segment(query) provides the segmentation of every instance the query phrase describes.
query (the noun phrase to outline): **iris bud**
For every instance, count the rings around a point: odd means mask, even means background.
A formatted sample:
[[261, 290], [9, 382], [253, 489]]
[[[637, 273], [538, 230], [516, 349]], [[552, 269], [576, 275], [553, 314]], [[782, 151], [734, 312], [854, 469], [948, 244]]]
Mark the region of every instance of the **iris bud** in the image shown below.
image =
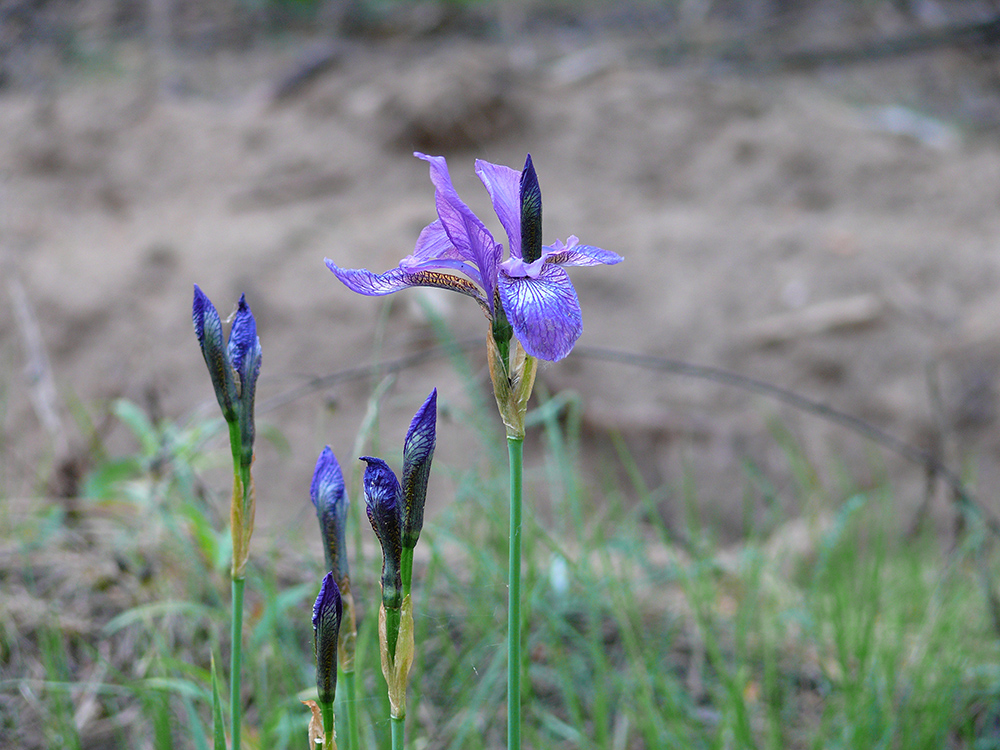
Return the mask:
[[319, 594], [314, 605], [312, 622], [314, 630], [314, 650], [316, 661], [316, 674], [318, 698], [320, 704], [332, 704], [335, 697], [337, 677], [337, 660], [339, 632], [342, 614], [342, 604], [340, 591], [331, 573], [327, 573], [323, 580]]
[[395, 475], [382, 459], [371, 457], [361, 457], [367, 464], [363, 480], [367, 514], [383, 551], [382, 585], [383, 593], [383, 603], [386, 608], [399, 610], [402, 602], [401, 557], [402, 552], [401, 537], [401, 488]]
[[402, 479], [402, 527], [401, 540], [403, 547], [411, 548], [415, 547], [422, 529], [427, 488], [433, 455], [436, 443], [436, 403], [437, 393], [435, 388], [415, 414], [404, 441]]
[[327, 570], [333, 572], [335, 580], [339, 583], [349, 576], [348, 562], [346, 552], [346, 521], [349, 502], [341, 469], [331, 449], [327, 445], [318, 458], [315, 468], [310, 490], [311, 500], [316, 509], [324, 545]]

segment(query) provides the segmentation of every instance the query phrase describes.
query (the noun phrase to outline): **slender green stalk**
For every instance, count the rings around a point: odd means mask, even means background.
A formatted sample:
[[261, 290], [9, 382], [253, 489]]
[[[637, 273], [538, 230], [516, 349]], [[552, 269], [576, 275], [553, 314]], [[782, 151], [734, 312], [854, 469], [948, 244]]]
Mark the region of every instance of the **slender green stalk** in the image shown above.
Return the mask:
[[520, 611], [522, 499], [523, 438], [508, 438], [508, 448], [510, 471], [510, 517], [509, 550], [508, 657], [508, 750], [520, 750], [520, 701], [521, 697], [520, 682], [521, 654]]
[[404, 746], [404, 733], [405, 717], [396, 718], [391, 716], [391, 744], [392, 750], [403, 750]]
[[345, 691], [344, 702], [347, 714], [347, 750], [360, 750], [360, 726], [358, 712], [358, 704], [356, 696], [356, 680], [355, 671], [343, 672], [343, 683]]
[[241, 742], [241, 671], [243, 602], [245, 579], [235, 577], [232, 581], [232, 619], [230, 676], [231, 690], [230, 704], [231, 718], [232, 750], [240, 750]]
[[323, 750], [333, 750], [334, 746], [334, 707], [332, 702], [320, 703], [324, 732], [324, 739]]
[[414, 548], [403, 546], [401, 556], [401, 577], [404, 597], [411, 594], [412, 582], [412, 571]]

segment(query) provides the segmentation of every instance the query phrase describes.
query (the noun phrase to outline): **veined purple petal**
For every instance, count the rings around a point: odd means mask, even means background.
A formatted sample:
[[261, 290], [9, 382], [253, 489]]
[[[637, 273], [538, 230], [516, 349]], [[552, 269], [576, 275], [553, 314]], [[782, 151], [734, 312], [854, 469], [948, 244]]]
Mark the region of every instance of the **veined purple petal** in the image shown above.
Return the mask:
[[476, 172], [489, 193], [495, 211], [508, 237], [510, 254], [514, 257], [521, 257], [520, 182], [522, 173], [508, 167], [491, 163], [483, 160], [476, 160]]
[[578, 237], [570, 236], [565, 245], [558, 239], [554, 244], [543, 247], [543, 258], [546, 263], [552, 263], [563, 266], [584, 266], [613, 265], [621, 262], [624, 258], [616, 253], [592, 246], [586, 245], [579, 245]]
[[413, 253], [400, 261], [399, 267], [408, 274], [423, 270], [440, 269], [452, 269], [461, 272], [482, 287], [482, 278], [478, 268], [469, 263], [451, 242], [439, 218], [423, 229], [419, 236]]
[[[437, 219], [423, 229], [418, 237], [413, 253], [403, 259], [400, 263], [400, 267], [411, 272], [416, 268], [431, 261], [440, 260], [457, 261], [462, 262], [471, 267], [470, 259], [453, 245], [440, 219]], [[479, 270], [475, 268], [470, 277], [479, 282]]]
[[471, 297], [487, 310], [485, 299], [479, 287], [472, 282], [454, 275], [430, 270], [408, 272], [400, 268], [391, 269], [382, 274], [377, 274], [366, 269], [347, 269], [338, 267], [331, 259], [325, 259], [326, 266], [351, 290], [367, 296], [378, 296], [387, 295], [406, 288], [417, 286], [427, 286], [449, 289]]
[[492, 300], [502, 249], [476, 215], [460, 198], [452, 183], [444, 157], [426, 155], [415, 151], [414, 155], [430, 164], [430, 178], [435, 187], [435, 199], [438, 216], [448, 237], [463, 258], [473, 263], [480, 270], [482, 286], [487, 300]]
[[567, 355], [582, 332], [582, 315], [577, 296], [567, 273], [557, 265], [546, 264], [538, 278], [524, 277], [512, 277], [502, 272], [499, 278], [498, 285], [504, 310], [517, 338], [529, 355], [549, 361], [558, 361]]
[[402, 510], [402, 545], [410, 549], [416, 546], [422, 528], [427, 489], [432, 459], [436, 444], [436, 418], [437, 392], [435, 388], [418, 410], [412, 420], [405, 438], [403, 451], [402, 490], [403, 505]]

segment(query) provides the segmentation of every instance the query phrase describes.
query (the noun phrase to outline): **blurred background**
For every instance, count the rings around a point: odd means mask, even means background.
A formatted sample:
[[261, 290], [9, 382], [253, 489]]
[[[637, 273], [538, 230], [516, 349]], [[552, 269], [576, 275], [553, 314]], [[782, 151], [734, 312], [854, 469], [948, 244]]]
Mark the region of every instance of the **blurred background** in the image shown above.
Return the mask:
[[[472, 170], [476, 157], [519, 167], [531, 152], [545, 196], [546, 242], [572, 235], [625, 256], [619, 267], [573, 270], [586, 330], [574, 355], [539, 372], [539, 395], [568, 394], [595, 505], [607, 486], [650, 495], [668, 525], [677, 520], [676, 486], [692, 476], [702, 520], [725, 538], [739, 538], [747, 515], [774, 506], [796, 514], [794, 453], [821, 467], [816, 486], [837, 495], [839, 482], [895, 481], [902, 518], [912, 519], [923, 504], [946, 527], [952, 516], [945, 493], [928, 492], [923, 471], [842, 428], [737, 388], [595, 358], [595, 346], [721, 367], [786, 388], [871, 422], [963, 471], [991, 507], [1000, 477], [994, 416], [1000, 352], [997, 237], [1000, 194], [1000, 5], [970, 0], [679, 0], [667, 2], [345, 2], [298, 0], [3, 0], [0, 7], [0, 250], [5, 291], [0, 309], [1, 492], [11, 500], [38, 496], [75, 510], [79, 498], [112, 496], [137, 471], [158, 471], [163, 424], [188, 425], [216, 416], [214, 400], [189, 320], [192, 283], [198, 283], [226, 316], [244, 291], [257, 318], [264, 356], [258, 399], [262, 435], [256, 466], [259, 523], [280, 533], [313, 521], [306, 494], [315, 457], [325, 443], [348, 460], [375, 387], [383, 383], [375, 440], [395, 452], [412, 412], [434, 385], [442, 392], [441, 458], [470, 468], [492, 461], [482, 427], [467, 417], [478, 401], [490, 405], [481, 313], [464, 297], [416, 291], [378, 300], [354, 296], [333, 279], [322, 260], [385, 271], [411, 251], [419, 230], [434, 218], [432, 188], [414, 150], [446, 155], [459, 192], [480, 216], [492, 216], [487, 197]], [[224, 508], [228, 491], [225, 469], [209, 467], [197, 472], [198, 491]], [[121, 413], [151, 424], [146, 443]], [[435, 507], [449, 503], [448, 478], [442, 478]], [[438, 348], [449, 340], [461, 346], [451, 357]]]
[[[458, 191], [500, 239], [504, 236], [473, 168], [477, 157], [519, 168], [530, 151], [544, 194], [546, 243], [572, 236], [625, 256], [617, 267], [572, 269], [586, 330], [569, 358], [540, 368], [526, 451], [531, 629], [531, 730], [542, 747], [601, 747], [601, 689], [592, 724], [572, 717], [591, 680], [608, 691], [617, 747], [653, 747], [667, 726], [716, 747], [740, 712], [767, 707], [774, 748], [827, 746], [798, 728], [833, 728], [845, 748], [928, 728], [929, 744], [896, 739], [900, 747], [995, 747], [999, 688], [989, 624], [1000, 629], [981, 527], [956, 538], [957, 504], [926, 461], [947, 464], [989, 512], [1000, 513], [1000, 439], [996, 428], [1000, 338], [1000, 3], [969, 0], [354, 1], [266, 0], [0, 0], [0, 747], [202, 747], [184, 722], [207, 718], [208, 654], [226, 654], [228, 447], [190, 317], [195, 282], [226, 317], [244, 292], [257, 320], [264, 358], [257, 394], [257, 520], [248, 604], [248, 736], [268, 747], [296, 746], [303, 734], [295, 695], [312, 681], [308, 613], [322, 558], [308, 489], [317, 454], [329, 443], [345, 468], [357, 508], [358, 455], [384, 455], [397, 469], [405, 427], [432, 387], [439, 388], [439, 426], [427, 534], [416, 559], [427, 607], [415, 736], [458, 747], [502, 747], [505, 454], [486, 369], [484, 317], [466, 297], [419, 289], [377, 299], [353, 295], [322, 262], [382, 271], [396, 266], [434, 215], [433, 188], [414, 150], [446, 156]], [[765, 391], [678, 373], [674, 361], [704, 365], [772, 385], [861, 420], [904, 443], [910, 458]], [[833, 591], [847, 613], [866, 613], [857, 643], [830, 657], [826, 620], [807, 609]], [[905, 586], [882, 585], [880, 538], [868, 516], [850, 521], [869, 496], [884, 503]], [[370, 534], [353, 535], [358, 592], [374, 590], [377, 568]], [[750, 641], [759, 602], [775, 610], [764, 656], [727, 645]], [[875, 696], [840, 712], [844, 674]], [[910, 631], [892, 626], [894, 607], [930, 613]], [[570, 560], [570, 591], [553, 606], [554, 577]], [[710, 655], [708, 619], [718, 618], [725, 658]], [[876, 703], [894, 734], [864, 733]], [[620, 656], [632, 633], [644, 644], [641, 659]], [[953, 683], [898, 676], [949, 671]], [[873, 659], [870, 642], [882, 638], [892, 648]], [[738, 560], [774, 563], [766, 576]], [[857, 653], [887, 674], [859, 670]], [[385, 716], [373, 696], [366, 715]], [[367, 693], [382, 691], [373, 671]]]

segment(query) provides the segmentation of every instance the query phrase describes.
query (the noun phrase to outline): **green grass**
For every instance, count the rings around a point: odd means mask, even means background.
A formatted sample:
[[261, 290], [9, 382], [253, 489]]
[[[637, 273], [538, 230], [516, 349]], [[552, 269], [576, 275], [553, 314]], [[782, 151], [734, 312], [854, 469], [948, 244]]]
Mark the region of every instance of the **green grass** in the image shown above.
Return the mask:
[[[528, 418], [536, 441], [525, 471], [523, 736], [526, 748], [1000, 748], [1000, 648], [983, 582], [999, 560], [981, 530], [973, 526], [950, 551], [933, 534], [906, 538], [889, 485], [863, 491], [820, 488], [817, 473], [776, 428], [775, 439], [786, 448], [807, 522], [789, 524], [777, 514], [773, 487], [748, 465], [744, 543], [722, 549], [699, 521], [697, 480], [689, 476], [671, 488], [645, 488], [623, 450], [610, 457], [603, 487], [581, 482], [579, 404], [570, 393], [543, 398]], [[212, 743], [212, 656], [228, 654], [228, 578], [220, 567], [227, 533], [194, 489], [210, 426], [151, 425], [121, 404], [117, 413], [138, 434], [135, 456], [107, 457], [92, 477], [79, 522], [44, 507], [0, 511], [0, 733], [20, 747], [134, 747], [145, 737], [157, 748], [209, 748]], [[457, 493], [447, 508], [428, 523], [418, 548], [414, 582], [417, 649], [409, 698], [409, 746], [473, 750], [505, 747], [506, 467], [500, 460], [489, 473], [436, 463], [433, 471], [450, 474]], [[249, 574], [244, 697], [247, 747], [302, 748], [309, 714], [299, 702], [314, 686], [310, 616], [322, 565], [285, 542], [255, 539]], [[389, 747], [388, 707], [378, 661], [374, 611], [379, 563], [371, 554], [352, 557], [353, 586], [361, 608], [358, 668], [363, 747]], [[670, 530], [659, 519], [657, 496], [685, 505], [686, 527]], [[806, 538], [796, 553], [778, 554], [777, 542], [795, 532]], [[377, 431], [377, 397], [373, 401], [361, 443]], [[626, 489], [611, 478], [624, 474], [634, 479]], [[356, 492], [352, 522], [361, 521]], [[542, 499], [547, 513], [529, 512]]]

